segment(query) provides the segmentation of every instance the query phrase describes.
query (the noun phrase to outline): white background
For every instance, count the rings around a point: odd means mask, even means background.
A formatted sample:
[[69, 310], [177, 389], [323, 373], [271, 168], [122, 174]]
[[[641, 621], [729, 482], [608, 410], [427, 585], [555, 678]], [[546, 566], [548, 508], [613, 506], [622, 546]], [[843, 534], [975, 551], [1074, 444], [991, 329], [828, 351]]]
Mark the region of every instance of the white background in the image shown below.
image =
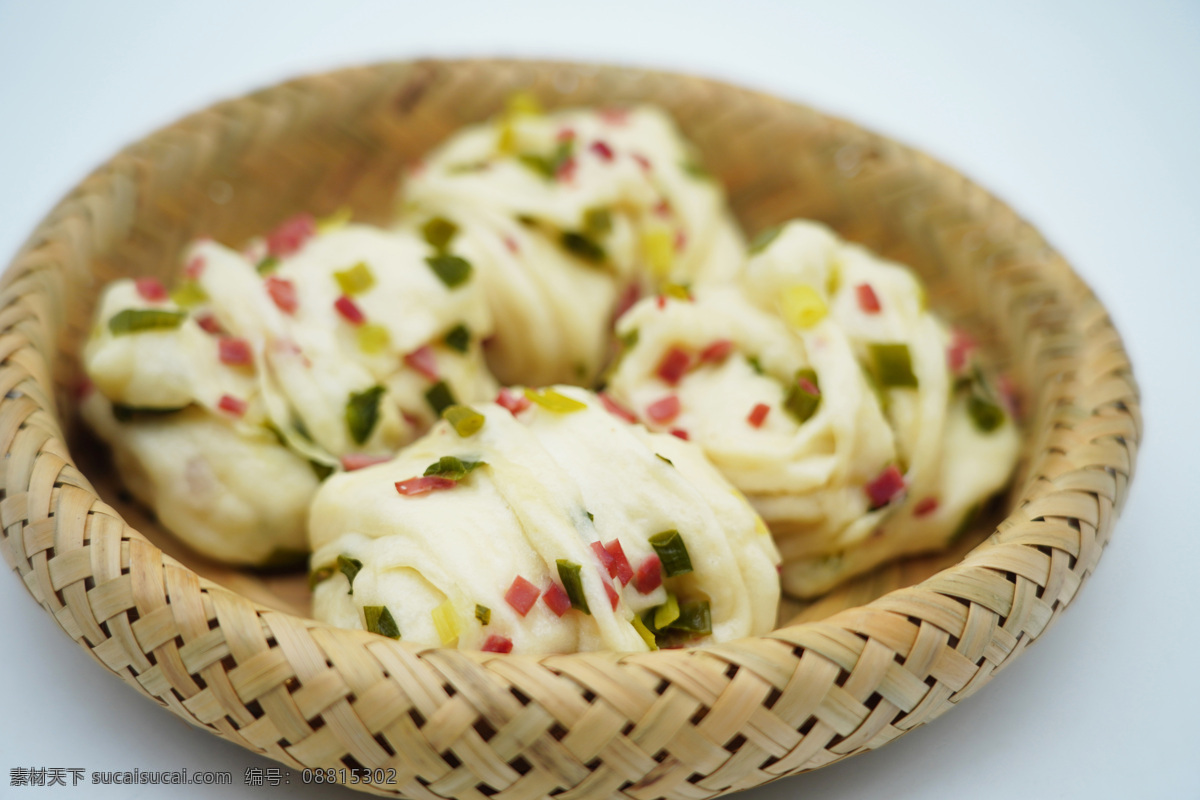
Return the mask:
[[[5, 264], [44, 213], [77, 180], [121, 146], [193, 109], [293, 75], [357, 62], [431, 55], [519, 55], [616, 62], [697, 72], [760, 88], [835, 112], [934, 153], [1004, 198], [1042, 230], [1107, 302], [1128, 344], [1144, 394], [1146, 436], [1131, 497], [1097, 573], [1051, 632], [961, 708], [875, 753], [745, 794], [747, 800], [790, 797], [995, 798], [1200, 797], [1197, 589], [1198, 535], [1193, 504], [1200, 394], [1197, 380], [1200, 288], [1200, 9], [1197, 3], [1021, 3], [999, 7], [957, 3], [610, 2], [268, 2], [201, 0], [185, 3], [0, 0], [0, 264]], [[3, 649], [0, 659], [0, 797], [40, 797], [47, 794], [133, 798], [352, 797], [348, 790], [321, 787], [253, 788], [241, 785], [244, 769], [274, 764], [186, 725], [106, 674], [60, 631], [13, 577], [0, 575]], [[9, 788], [13, 767], [233, 770], [235, 786], [224, 789], [133, 787], [118, 790]]]

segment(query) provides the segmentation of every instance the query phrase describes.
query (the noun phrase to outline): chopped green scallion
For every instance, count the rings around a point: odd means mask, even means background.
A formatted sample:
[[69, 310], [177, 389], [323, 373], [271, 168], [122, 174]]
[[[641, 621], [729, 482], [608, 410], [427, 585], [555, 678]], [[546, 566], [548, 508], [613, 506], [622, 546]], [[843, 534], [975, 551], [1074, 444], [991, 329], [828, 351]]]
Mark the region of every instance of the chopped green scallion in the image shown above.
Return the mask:
[[444, 410], [453, 405], [457, 402], [453, 393], [444, 380], [436, 383], [427, 390], [424, 395], [427, 402], [435, 413], [440, 416]]
[[471, 339], [470, 330], [461, 322], [444, 335], [443, 341], [447, 346], [456, 351], [464, 354], [468, 351]]
[[460, 230], [455, 223], [445, 218], [438, 216], [429, 219], [422, 227], [421, 231], [425, 241], [439, 252], [446, 252], [450, 243]]
[[918, 380], [913, 372], [911, 358], [908, 346], [903, 343], [873, 343], [868, 346], [875, 376], [881, 388], [918, 388]]
[[280, 266], [280, 259], [276, 256], [272, 255], [268, 255], [258, 262], [256, 266], [256, 270], [258, 274], [264, 276], [274, 272]]
[[386, 606], [363, 606], [365, 626], [367, 631], [398, 640], [402, 637], [397, 624]]
[[672, 629], [684, 631], [697, 634], [710, 635], [712, 631], [710, 604], [707, 600], [697, 600], [679, 604], [679, 616], [668, 626]]
[[154, 330], [166, 330], [178, 328], [187, 317], [186, 312], [160, 309], [125, 309], [112, 317], [107, 324], [113, 335], [122, 335]]
[[112, 408], [113, 417], [119, 422], [128, 422], [140, 416], [155, 417], [176, 413], [185, 410], [188, 406], [163, 408], [139, 407], [113, 403]]
[[335, 470], [332, 466], [310, 459], [309, 463], [319, 482], [322, 482], [330, 476]]
[[461, 405], [452, 405], [443, 410], [441, 416], [448, 421], [460, 437], [466, 438], [476, 433], [483, 427], [486, 420], [485, 416], [469, 406]]
[[689, 159], [680, 164], [681, 169], [691, 177], [698, 180], [711, 180], [713, 175], [701, 164], [698, 161]]
[[612, 217], [610, 211], [604, 208], [594, 208], [586, 210], [583, 216], [583, 230], [588, 234], [592, 236], [602, 236], [610, 232], [612, 228]]
[[605, 261], [607, 254], [604, 248], [596, 241], [583, 233], [570, 231], [564, 231], [561, 236], [561, 244], [569, 252], [587, 261], [599, 264]]
[[425, 477], [434, 476], [443, 477], [458, 481], [464, 478], [477, 467], [487, 464], [480, 460], [464, 460], [454, 456], [443, 456], [439, 460], [430, 465], [424, 472]]
[[693, 568], [689, 553], [681, 536], [677, 530], [672, 529], [655, 534], [649, 538], [649, 542], [659, 557], [662, 567], [665, 577], [674, 577], [692, 572]]
[[591, 614], [584, 591], [581, 575], [581, 565], [564, 559], [558, 559], [556, 562], [559, 575], [572, 607], [586, 614]]
[[666, 602], [656, 607], [654, 611], [654, 616], [653, 623], [655, 628], [661, 630], [667, 628], [679, 618], [680, 614], [680, 607], [677, 597], [673, 594], [668, 592]]
[[552, 389], [545, 389], [537, 390], [526, 388], [524, 392], [526, 398], [543, 408], [552, 412], [566, 414], [586, 409], [587, 405], [564, 395]]
[[984, 433], [989, 433], [1000, 427], [1005, 422], [1005, 413], [1000, 406], [978, 395], [972, 395], [967, 400], [967, 411], [976, 429]]
[[[797, 371], [794, 381], [784, 400], [784, 408], [800, 423], [804, 423], [816, 413], [821, 401], [821, 396], [816, 372], [810, 368], [803, 368]], [[811, 389], [818, 389], [815, 393]]]
[[475, 616], [482, 626], [486, 626], [490, 624], [491, 612], [490, 608], [476, 603], [475, 610]]
[[654, 453], [656, 457], [668, 465], [674, 467], [673, 462], [667, 457], [657, 453]]
[[348, 594], [353, 595], [353, 583], [355, 578], [363, 566], [361, 561], [344, 555], [338, 555], [336, 562], [337, 569], [347, 578], [349, 585], [349, 589]]
[[427, 257], [425, 261], [438, 278], [449, 288], [455, 288], [469, 279], [472, 269], [471, 263], [462, 257], [446, 254], [440, 254]]
[[765, 371], [758, 356], [746, 356], [746, 361], [754, 372], [759, 375], [764, 375]]
[[380, 400], [385, 391], [384, 387], [377, 385], [360, 392], [352, 392], [349, 397], [345, 413], [346, 423], [352, 439], [357, 444], [362, 445], [368, 440], [378, 421]]
[[194, 281], [185, 281], [172, 290], [170, 297], [173, 302], [182, 308], [189, 308], [206, 302], [211, 298], [199, 284]]

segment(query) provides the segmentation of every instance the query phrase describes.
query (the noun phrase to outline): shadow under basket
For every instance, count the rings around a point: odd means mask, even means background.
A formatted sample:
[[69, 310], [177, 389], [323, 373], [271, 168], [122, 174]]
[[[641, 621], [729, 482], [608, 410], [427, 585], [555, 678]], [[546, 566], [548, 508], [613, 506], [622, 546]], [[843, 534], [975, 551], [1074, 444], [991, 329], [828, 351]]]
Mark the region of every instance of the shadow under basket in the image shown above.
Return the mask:
[[[0, 545], [10, 566], [64, 631], [127, 684], [197, 726], [292, 767], [383, 768], [389, 782], [354, 788], [414, 798], [456, 797], [702, 798], [757, 785], [875, 748], [936, 717], [984, 685], [1055, 620], [1096, 565], [1128, 489], [1141, 431], [1137, 391], [1121, 341], [1103, 307], [1059, 255], [1008, 207], [943, 164], [890, 140], [799, 105], [705, 79], [625, 68], [519, 61], [422, 61], [356, 68], [295, 80], [197, 113], [130, 146], [87, 178], [40, 223], [0, 283], [0, 525]], [[889, 565], [811, 604], [786, 606], [772, 634], [694, 650], [528, 656], [427, 649], [312, 621], [301, 576], [232, 571], [191, 555], [122, 495], [104, 455], [77, 427], [74, 389], [80, 382], [79, 354], [101, 285], [123, 276], [173, 277], [183, 245], [202, 234], [236, 244], [302, 210], [325, 215], [348, 205], [362, 221], [387, 221], [402, 170], [462, 125], [490, 117], [516, 90], [531, 90], [547, 108], [654, 103], [668, 110], [726, 188], [738, 219], [750, 233], [793, 217], [813, 218], [919, 272], [942, 316], [968, 330], [1015, 385], [1022, 413], [1023, 453], [1011, 488], [990, 517], [953, 552]]]

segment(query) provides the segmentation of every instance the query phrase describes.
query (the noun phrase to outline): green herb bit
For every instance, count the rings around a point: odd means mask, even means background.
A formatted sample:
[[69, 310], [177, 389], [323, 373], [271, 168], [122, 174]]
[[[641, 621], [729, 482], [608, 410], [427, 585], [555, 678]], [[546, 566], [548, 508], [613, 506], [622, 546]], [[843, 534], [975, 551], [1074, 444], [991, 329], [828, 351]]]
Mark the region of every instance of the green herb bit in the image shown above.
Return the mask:
[[668, 626], [672, 629], [703, 635], [711, 635], [712, 629], [710, 603], [706, 600], [697, 600], [680, 604], [678, 617]]
[[255, 268], [257, 273], [261, 276], [270, 274], [277, 270], [280, 265], [280, 259], [276, 256], [272, 255], [268, 255], [258, 262]]
[[605, 249], [598, 243], [584, 234], [578, 232], [564, 231], [561, 237], [561, 244], [569, 252], [589, 262], [598, 263], [604, 262], [607, 256]]
[[490, 608], [476, 603], [475, 610], [475, 616], [482, 626], [486, 626], [490, 624], [491, 612]]
[[631, 621], [635, 630], [645, 643], [650, 651], [654, 651], [658, 649], [654, 634], [640, 617], [635, 615]]
[[435, 476], [448, 478], [457, 481], [461, 480], [478, 467], [487, 464], [480, 460], [464, 460], [454, 456], [443, 456], [436, 462], [430, 465], [424, 472], [424, 476]]
[[548, 180], [554, 180], [563, 166], [572, 156], [574, 148], [574, 140], [567, 140], [558, 143], [554, 151], [548, 156], [533, 154], [518, 154], [518, 159], [522, 164]]
[[525, 396], [532, 402], [549, 411], [563, 414], [570, 413], [586, 409], [586, 404], [564, 395], [552, 389], [535, 390], [527, 388], [524, 392]]
[[186, 312], [160, 309], [126, 309], [114, 315], [109, 321], [108, 326], [113, 335], [123, 335], [155, 330], [166, 330], [178, 328], [187, 317]]
[[778, 225], [764, 230], [754, 237], [750, 245], [748, 252], [753, 255], [763, 251], [778, 237], [782, 230], [782, 226]]
[[446, 252], [450, 243], [460, 230], [455, 223], [443, 217], [436, 216], [429, 219], [422, 227], [421, 231], [425, 241], [439, 252]]
[[657, 453], [654, 453], [656, 457], [668, 465], [674, 467], [673, 462], [667, 457]]
[[336, 562], [337, 569], [346, 577], [349, 583], [349, 587], [348, 594], [353, 595], [353, 583], [355, 578], [363, 566], [361, 561], [344, 555], [338, 555]]
[[472, 269], [471, 263], [462, 257], [446, 254], [438, 254], [425, 258], [426, 262], [440, 280], [449, 288], [455, 288], [469, 279]]
[[754, 372], [759, 375], [764, 375], [765, 371], [758, 356], [747, 355], [749, 356], [745, 356], [746, 361]]
[[609, 210], [605, 208], [593, 208], [584, 212], [583, 219], [583, 230], [588, 234], [592, 236], [602, 236], [609, 233], [612, 228], [612, 216]]
[[140, 416], [147, 417], [159, 417], [184, 411], [188, 406], [163, 408], [141, 407], [113, 403], [112, 408], [113, 417], [119, 422], [129, 422]]
[[675, 577], [693, 572], [692, 563], [684, 541], [677, 530], [671, 529], [654, 535], [649, 538], [649, 542], [659, 557], [665, 577]]
[[314, 460], [310, 460], [309, 463], [319, 482], [322, 482], [330, 476], [335, 471], [334, 467]]
[[973, 395], [967, 399], [967, 411], [976, 429], [984, 433], [989, 433], [1000, 427], [1005, 419], [1005, 413], [999, 405], [977, 395]]
[[345, 413], [345, 418], [351, 437], [356, 444], [362, 445], [368, 440], [378, 421], [380, 400], [385, 391], [384, 387], [377, 385], [360, 392], [352, 392], [349, 397]]
[[635, 328], [617, 337], [623, 351], [628, 351], [637, 345], [639, 340], [639, 330]]
[[584, 513], [585, 513], [589, 520], [590, 521], [594, 521], [594, 516], [592, 512], [588, 511], [585, 509]]
[[683, 171], [695, 179], [700, 180], [711, 180], [713, 175], [700, 163], [692, 158], [681, 162], [680, 166]]
[[654, 609], [653, 625], [657, 629], [661, 630], [666, 628], [676, 621], [680, 615], [680, 608], [677, 597], [673, 593], [668, 593], [666, 602]]
[[170, 297], [173, 302], [182, 308], [189, 308], [207, 302], [210, 298], [202, 287], [194, 281], [185, 281], [171, 291]]
[[319, 584], [332, 577], [336, 570], [334, 565], [326, 565], [315, 570], [310, 573], [308, 579], [308, 588], [311, 591]]
[[451, 405], [442, 412], [441, 416], [448, 421], [461, 438], [465, 438], [477, 433], [484, 425], [486, 420], [485, 416], [469, 406], [461, 405]]
[[346, 269], [334, 272], [334, 277], [344, 295], [353, 296], [366, 292], [375, 285], [375, 277], [366, 262], [361, 261]]
[[556, 562], [559, 575], [572, 607], [586, 614], [591, 614], [584, 592], [581, 575], [581, 565], [564, 559], [558, 559]]
[[[797, 371], [794, 381], [784, 400], [784, 408], [800, 423], [804, 423], [814, 415], [819, 407], [821, 400], [821, 396], [816, 372], [809, 368], [803, 368]], [[812, 392], [809, 388], [818, 388], [816, 392]]]
[[882, 388], [918, 388], [918, 380], [913, 372], [911, 358], [908, 346], [902, 343], [873, 343], [868, 346], [875, 375]]
[[464, 324], [460, 323], [446, 333], [443, 339], [444, 344], [454, 350], [465, 354], [469, 348], [471, 337], [470, 331]]
[[386, 606], [363, 606], [366, 630], [397, 640], [401, 639], [401, 634], [397, 624]]
[[444, 380], [437, 382], [426, 391], [424, 396], [434, 413], [440, 416], [448, 408], [457, 402], [453, 393]]

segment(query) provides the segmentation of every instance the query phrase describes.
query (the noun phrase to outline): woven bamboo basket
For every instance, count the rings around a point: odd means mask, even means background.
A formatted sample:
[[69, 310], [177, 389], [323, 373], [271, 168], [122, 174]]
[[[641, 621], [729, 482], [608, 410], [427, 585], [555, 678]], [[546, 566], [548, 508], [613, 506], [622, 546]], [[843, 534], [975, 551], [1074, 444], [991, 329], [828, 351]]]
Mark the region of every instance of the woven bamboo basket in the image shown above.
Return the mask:
[[[979, 689], [1050, 626], [1096, 566], [1128, 488], [1141, 430], [1137, 391], [1121, 341], [1098, 300], [1035, 230], [985, 191], [926, 155], [808, 108], [708, 80], [631, 69], [512, 61], [418, 62], [351, 69], [297, 80], [198, 112], [124, 150], [81, 183], [38, 227], [6, 272], [0, 290], [0, 543], [9, 565], [64, 631], [125, 683], [193, 724], [294, 768], [385, 768], [393, 782], [356, 788], [416, 798], [543, 797], [704, 798], [757, 785], [876, 748], [943, 713]], [[669, 110], [727, 188], [737, 215], [749, 232], [794, 216], [811, 217], [921, 272], [940, 311], [975, 334], [1019, 389], [1025, 440], [1015, 483], [993, 519], [955, 553], [891, 565], [809, 606], [787, 606], [772, 634], [696, 650], [530, 657], [418, 648], [362, 632], [335, 629], [309, 619], [301, 577], [231, 572], [189, 554], [119, 492], [106, 461], [75, 422], [73, 388], [81, 378], [78, 356], [102, 282], [122, 275], [172, 276], [182, 245], [202, 233], [235, 244], [301, 210], [324, 214], [346, 205], [367, 221], [386, 221], [401, 170], [462, 124], [488, 117], [517, 89], [530, 89], [549, 107], [654, 102]]]

